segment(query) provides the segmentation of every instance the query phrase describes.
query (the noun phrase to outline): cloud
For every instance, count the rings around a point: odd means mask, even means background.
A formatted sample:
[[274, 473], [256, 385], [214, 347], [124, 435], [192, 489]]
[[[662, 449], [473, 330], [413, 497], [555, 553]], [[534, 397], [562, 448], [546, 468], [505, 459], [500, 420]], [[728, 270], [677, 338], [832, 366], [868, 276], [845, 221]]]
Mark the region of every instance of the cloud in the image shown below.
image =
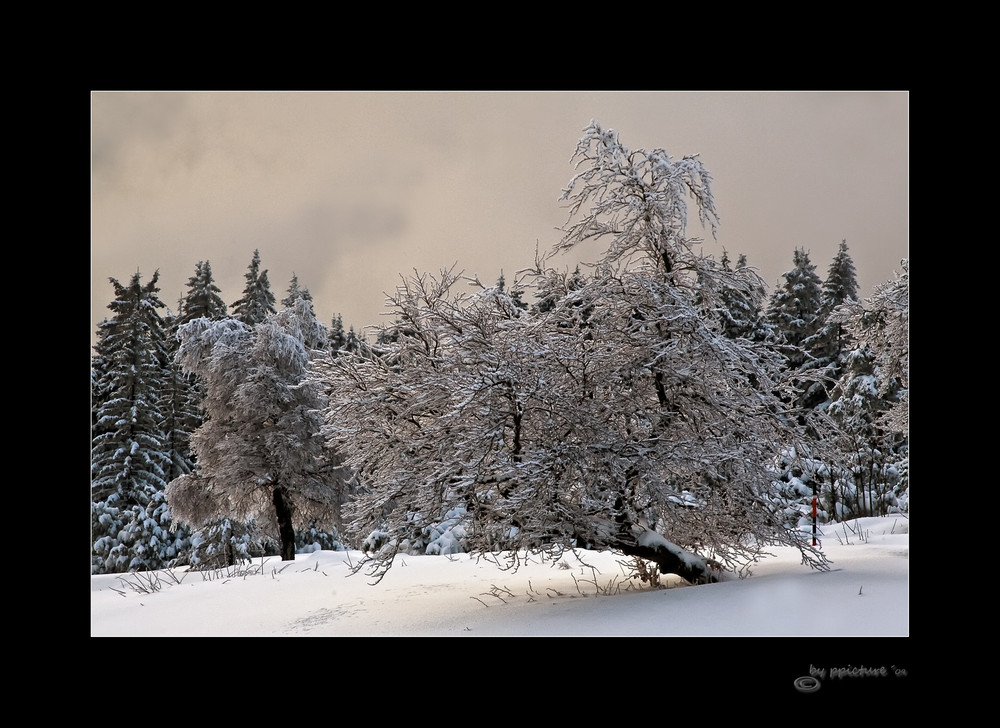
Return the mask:
[[[192, 97], [182, 94], [148, 93], [95, 93], [92, 97], [92, 133], [91, 137], [92, 179], [96, 195], [123, 193], [135, 189], [148, 189], [174, 175], [177, 169], [196, 165], [206, 150], [185, 124]], [[166, 147], [171, 150], [167, 156], [155, 152]]]
[[[294, 272], [313, 295], [321, 320], [343, 312], [346, 326], [380, 323], [385, 292], [414, 267], [430, 272], [454, 263], [487, 281], [532, 264], [536, 240], [544, 253], [560, 237], [555, 228], [566, 221], [557, 197], [575, 171], [569, 161], [581, 131], [592, 117], [617, 130], [630, 149], [664, 148], [672, 157], [698, 153], [711, 173], [722, 222], [717, 243], [693, 221], [688, 234], [704, 237], [706, 254], [744, 253], [771, 286], [791, 267], [793, 250], [805, 246], [822, 275], [845, 237], [864, 292], [889, 277], [908, 247], [908, 142], [905, 94], [588, 92], [481, 93], [266, 93], [96, 93], [92, 99], [92, 327], [104, 316], [112, 293], [107, 277], [126, 278], [138, 269], [146, 280], [159, 268], [164, 301], [174, 306], [199, 260], [209, 260], [227, 304], [240, 298], [247, 264], [257, 248], [279, 300]], [[572, 269], [574, 260], [554, 262]]]

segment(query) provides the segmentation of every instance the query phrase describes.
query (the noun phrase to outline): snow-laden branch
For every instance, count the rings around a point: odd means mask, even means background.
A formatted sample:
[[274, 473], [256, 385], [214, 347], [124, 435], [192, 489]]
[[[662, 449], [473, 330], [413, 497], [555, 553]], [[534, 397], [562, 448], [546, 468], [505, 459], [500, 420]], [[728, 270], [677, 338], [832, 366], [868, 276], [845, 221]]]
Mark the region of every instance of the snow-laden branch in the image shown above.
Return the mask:
[[560, 274], [541, 264], [522, 272], [540, 299], [529, 311], [504, 292], [446, 269], [436, 276], [417, 273], [403, 280], [389, 302], [394, 323], [386, 327], [378, 361], [352, 354], [313, 370], [330, 399], [322, 432], [363, 482], [363, 492], [348, 508], [350, 530], [368, 548], [373, 575], [384, 575], [395, 555], [425, 541], [432, 523], [460, 517], [465, 548], [483, 554], [578, 548], [612, 549], [658, 561], [661, 567], [695, 581], [713, 579], [759, 557], [766, 544], [783, 543], [800, 547], [808, 564], [824, 569], [825, 559], [782, 520], [772, 480], [775, 457], [800, 437], [793, 417], [786, 416], [780, 394], [782, 358], [745, 339], [724, 337], [717, 322], [720, 291], [728, 287], [754, 296], [752, 277], [716, 265], [696, 252], [685, 232], [690, 198], [704, 224], [718, 223], [708, 175], [695, 156], [675, 161], [663, 152], [630, 151], [596, 122], [587, 129], [574, 156], [579, 170], [564, 193], [571, 213], [559, 250], [596, 236], [607, 238], [608, 251], [589, 276]]

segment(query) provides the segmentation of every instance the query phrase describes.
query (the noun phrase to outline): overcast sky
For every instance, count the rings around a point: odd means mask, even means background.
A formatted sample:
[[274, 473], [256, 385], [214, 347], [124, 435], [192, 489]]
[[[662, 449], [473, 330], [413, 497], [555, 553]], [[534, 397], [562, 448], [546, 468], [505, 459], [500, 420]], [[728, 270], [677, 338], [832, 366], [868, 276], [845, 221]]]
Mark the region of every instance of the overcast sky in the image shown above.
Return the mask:
[[[705, 238], [704, 251], [719, 256], [725, 247], [734, 262], [742, 252], [773, 290], [792, 266], [794, 249], [804, 247], [822, 280], [842, 239], [847, 241], [863, 297], [892, 276], [908, 253], [909, 98], [907, 92], [93, 92], [92, 97], [92, 333], [115, 296], [109, 276], [125, 283], [138, 270], [145, 284], [158, 268], [161, 299], [174, 312], [199, 261], [208, 260], [228, 307], [242, 296], [247, 269], [256, 248], [279, 303], [293, 275], [312, 294], [318, 319], [328, 324], [337, 313], [360, 333], [369, 325], [386, 323], [385, 295], [412, 269], [431, 273], [453, 265], [492, 284], [503, 270], [507, 281], [558, 241], [567, 212], [558, 198], [574, 172], [569, 159], [591, 118], [616, 131], [628, 149], [664, 149], [673, 159], [696, 153], [711, 174], [720, 223], [717, 241], [692, 216], [687, 235]], [[558, 267], [572, 270], [578, 260], [561, 257]]]

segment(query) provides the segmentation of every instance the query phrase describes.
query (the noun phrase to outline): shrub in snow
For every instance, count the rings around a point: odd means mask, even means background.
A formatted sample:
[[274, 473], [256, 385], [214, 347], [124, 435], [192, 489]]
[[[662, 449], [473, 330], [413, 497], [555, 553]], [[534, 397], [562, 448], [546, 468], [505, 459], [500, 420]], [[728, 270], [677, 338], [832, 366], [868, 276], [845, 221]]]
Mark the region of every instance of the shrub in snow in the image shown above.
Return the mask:
[[235, 565], [258, 557], [276, 555], [281, 552], [276, 542], [261, 531], [253, 521], [243, 523], [227, 518], [220, 518], [195, 532], [192, 536], [190, 550], [187, 556], [192, 567], [198, 569], [212, 569]]
[[327, 529], [317, 527], [316, 523], [312, 523], [307, 529], [296, 529], [296, 553], [308, 553], [321, 550], [340, 551], [347, 549], [340, 539], [338, 530], [334, 527]]
[[456, 508], [448, 511], [444, 520], [426, 527], [422, 531], [422, 536], [427, 542], [423, 550], [425, 554], [434, 555], [441, 555], [463, 553], [467, 550], [464, 543], [466, 534], [463, 524], [467, 517], [467, 511], [463, 508]]

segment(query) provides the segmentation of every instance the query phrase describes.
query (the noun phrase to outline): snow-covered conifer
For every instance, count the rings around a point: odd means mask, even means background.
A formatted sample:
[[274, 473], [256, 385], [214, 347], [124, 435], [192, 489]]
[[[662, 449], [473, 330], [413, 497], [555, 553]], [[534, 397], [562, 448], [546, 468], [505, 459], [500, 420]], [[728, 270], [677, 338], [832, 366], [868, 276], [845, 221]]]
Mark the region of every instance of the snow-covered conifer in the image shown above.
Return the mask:
[[195, 273], [188, 281], [187, 285], [188, 289], [182, 302], [176, 324], [178, 326], [196, 318], [205, 317], [213, 320], [225, 317], [227, 313], [227, 307], [220, 295], [221, 291], [214, 281], [210, 263], [206, 260], [197, 262]]
[[765, 315], [772, 328], [772, 337], [774, 342], [788, 358], [789, 369], [799, 369], [808, 357], [803, 347], [805, 341], [817, 331], [821, 323], [820, 315], [822, 311], [822, 282], [815, 270], [815, 265], [811, 263], [808, 252], [803, 249], [796, 248], [793, 255], [793, 268], [783, 274], [784, 283], [771, 294]]
[[831, 313], [829, 320], [845, 327], [854, 344], [846, 359], [844, 369], [836, 386], [832, 391], [828, 412], [840, 428], [842, 450], [851, 469], [850, 485], [856, 495], [857, 507], [862, 514], [883, 513], [891, 507], [897, 507], [907, 488], [908, 456], [908, 373], [909, 351], [908, 309], [908, 260], [904, 260], [895, 278], [878, 286], [871, 297], [863, 301], [847, 300]]
[[294, 272], [287, 292], [286, 297], [282, 299], [281, 303], [283, 307], [288, 307], [293, 306], [295, 301], [300, 297], [305, 299], [311, 301], [312, 297], [308, 289], [300, 287], [297, 276]]
[[232, 309], [233, 317], [251, 326], [264, 321], [268, 314], [276, 313], [275, 302], [275, 297], [271, 289], [266, 270], [261, 271], [259, 250], [255, 249], [251, 262], [245, 275], [246, 282], [242, 297], [233, 304]]
[[763, 321], [761, 312], [765, 296], [765, 284], [756, 272], [748, 266], [745, 255], [741, 254], [735, 269], [732, 268], [725, 249], [719, 263], [724, 271], [731, 274], [737, 285], [722, 285], [719, 295], [719, 312], [723, 333], [730, 338], [745, 338], [757, 341], [763, 341], [767, 335], [767, 329]]
[[328, 338], [330, 351], [335, 354], [345, 347], [347, 340], [347, 335], [344, 329], [342, 315], [338, 313], [332, 320], [331, 324], [328, 330]]
[[817, 316], [818, 329], [801, 343], [809, 355], [801, 367], [802, 372], [812, 372], [813, 378], [805, 387], [799, 402], [800, 406], [807, 408], [823, 407], [829, 400], [829, 393], [843, 369], [845, 356], [851, 347], [850, 337], [842, 324], [830, 318], [830, 313], [843, 302], [857, 300], [857, 283], [854, 265], [848, 251], [846, 241], [842, 241], [822, 286], [820, 306]]
[[126, 286], [110, 278], [117, 298], [109, 305], [115, 316], [103, 328], [98, 353], [102, 360], [100, 379], [95, 388], [101, 394], [95, 413], [95, 435], [92, 441], [92, 505], [93, 573], [161, 568], [177, 556], [176, 540], [181, 536], [170, 532], [171, 518], [163, 498], [165, 469], [169, 467], [170, 457], [164, 442], [162, 400], [166, 362], [169, 358], [163, 320], [158, 310], [164, 306], [158, 295], [158, 272], [144, 285], [138, 271]]
[[852, 259], [848, 251], [846, 240], [842, 240], [839, 246], [838, 251], [830, 265], [822, 287], [821, 309], [824, 316], [829, 314], [837, 306], [845, 302], [858, 300], [858, 287], [855, 267]]

